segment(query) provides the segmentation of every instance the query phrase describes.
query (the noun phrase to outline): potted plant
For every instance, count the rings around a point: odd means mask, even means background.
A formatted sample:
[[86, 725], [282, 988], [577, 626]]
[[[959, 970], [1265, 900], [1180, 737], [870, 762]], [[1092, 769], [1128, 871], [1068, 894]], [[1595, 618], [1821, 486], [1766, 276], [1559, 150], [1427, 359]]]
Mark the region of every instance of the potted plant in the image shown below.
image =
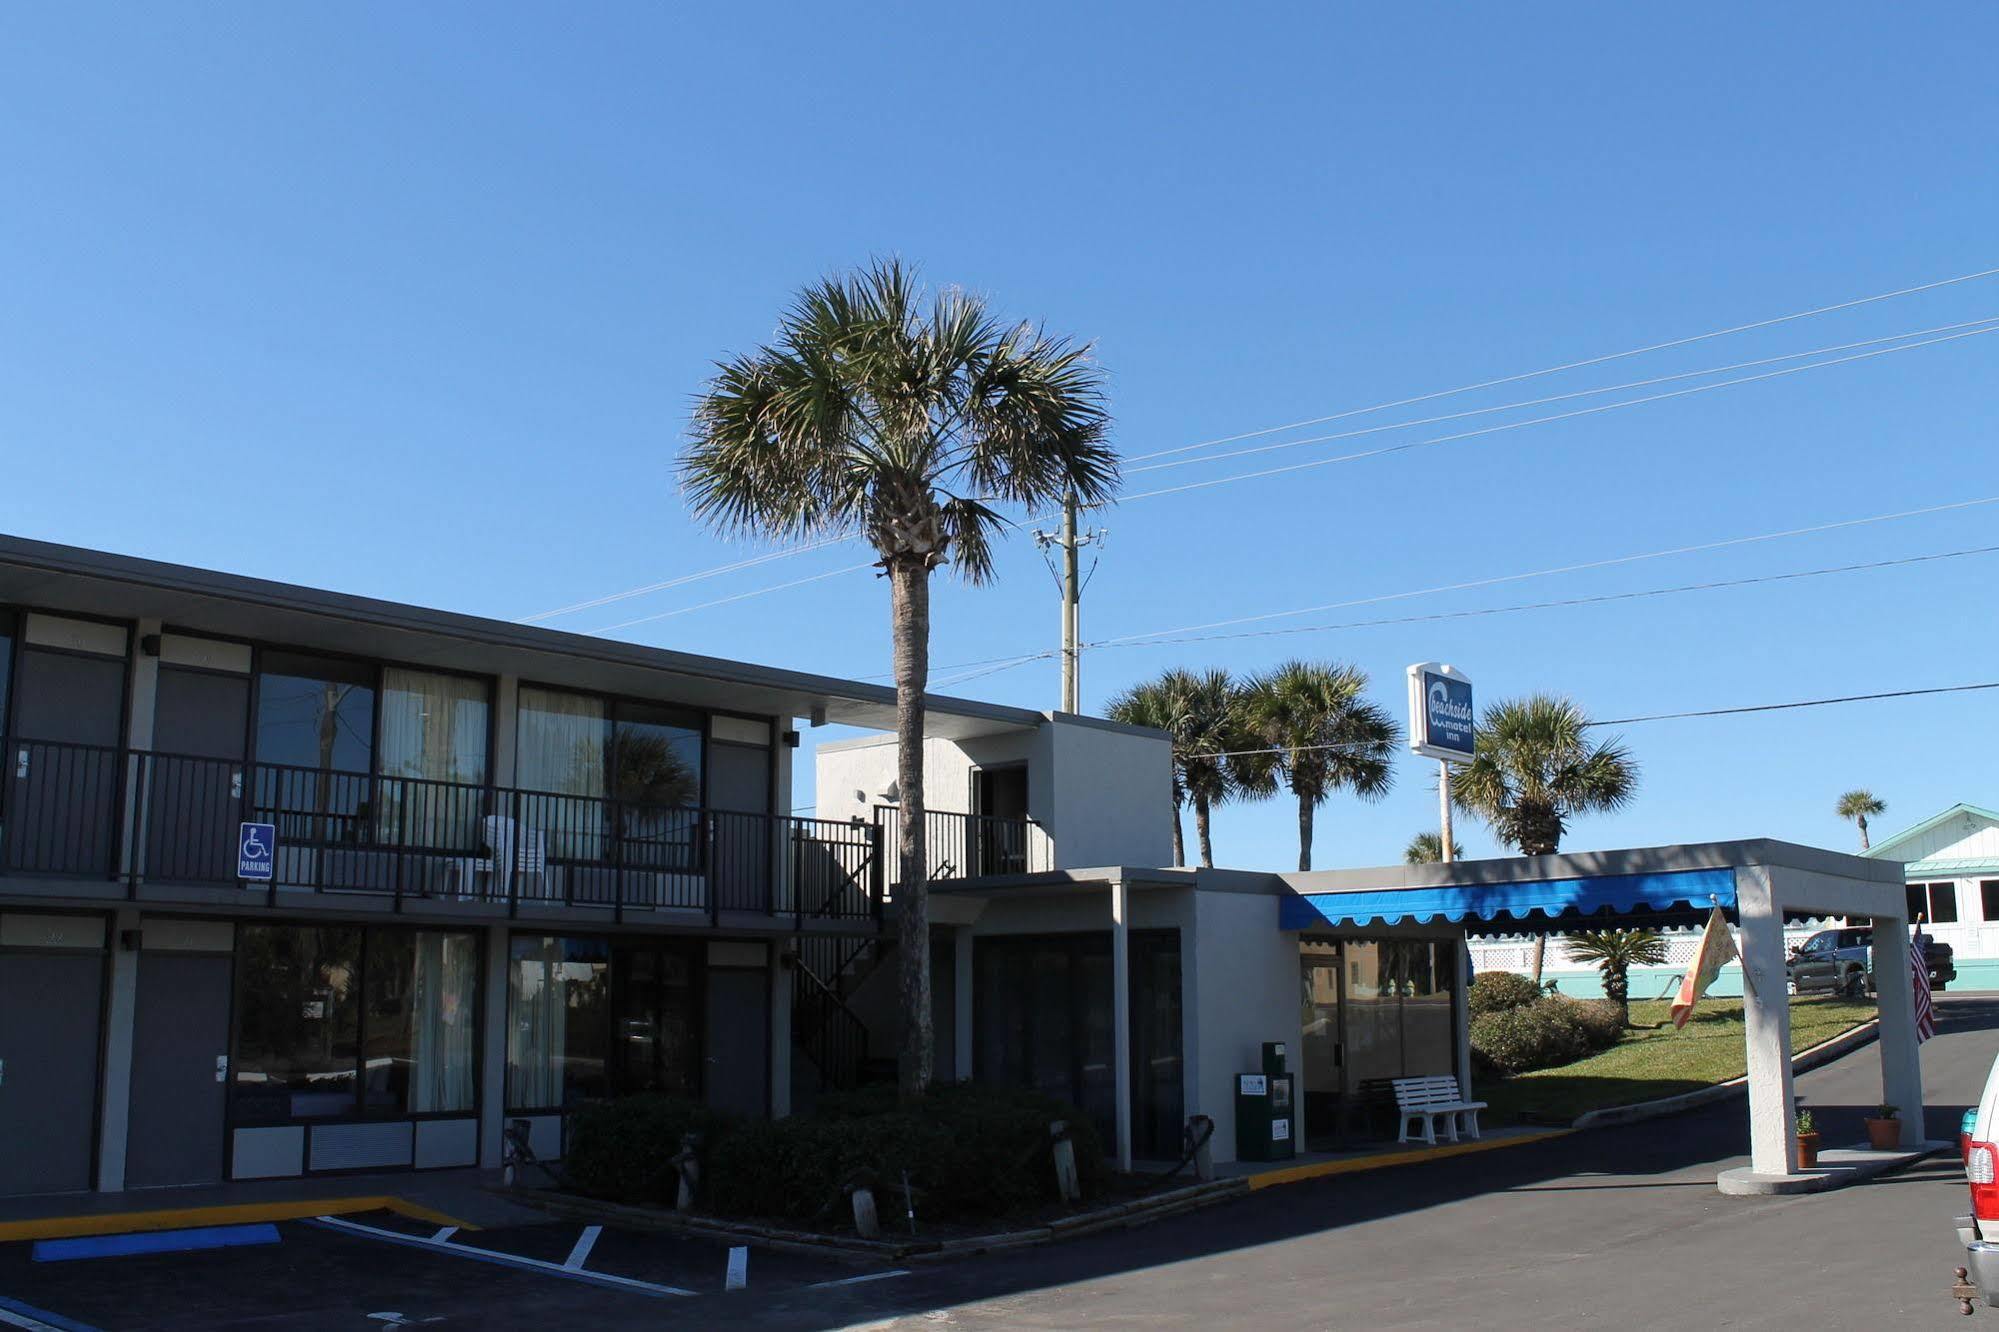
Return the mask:
[[1892, 1151], [1901, 1146], [1901, 1130], [1897, 1115], [1897, 1106], [1884, 1104], [1877, 1107], [1875, 1113], [1864, 1120], [1871, 1147], [1877, 1151]]
[[1795, 1119], [1795, 1133], [1799, 1170], [1815, 1169], [1819, 1149], [1820, 1135], [1816, 1130], [1812, 1112], [1808, 1110], [1799, 1110]]

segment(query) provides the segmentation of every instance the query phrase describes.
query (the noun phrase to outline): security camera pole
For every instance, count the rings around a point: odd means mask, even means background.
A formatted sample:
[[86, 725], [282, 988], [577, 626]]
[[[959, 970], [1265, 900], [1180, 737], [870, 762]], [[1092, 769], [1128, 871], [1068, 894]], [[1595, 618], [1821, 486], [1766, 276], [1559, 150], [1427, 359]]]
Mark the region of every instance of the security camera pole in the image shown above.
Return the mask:
[[1439, 762], [1439, 780], [1441, 861], [1451, 863], [1455, 858], [1451, 813], [1451, 762], [1472, 762], [1475, 746], [1472, 682], [1453, 666], [1432, 662], [1407, 667], [1410, 716], [1409, 738], [1411, 751]]

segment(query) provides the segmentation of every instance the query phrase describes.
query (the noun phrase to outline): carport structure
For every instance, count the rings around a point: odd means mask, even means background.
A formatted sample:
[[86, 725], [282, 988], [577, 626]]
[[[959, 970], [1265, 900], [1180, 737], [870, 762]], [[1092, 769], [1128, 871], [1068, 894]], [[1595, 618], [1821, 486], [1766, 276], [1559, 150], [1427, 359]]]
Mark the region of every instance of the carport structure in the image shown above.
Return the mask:
[[1735, 923], [1745, 976], [1744, 992], [1752, 1183], [1778, 1187], [1801, 1178], [1794, 1153], [1794, 1101], [1784, 924], [1787, 919], [1834, 916], [1873, 921], [1873, 963], [1878, 993], [1882, 1101], [1909, 1110], [1900, 1121], [1904, 1149], [1919, 1148], [1923, 1137], [1922, 1088], [1915, 1030], [1907, 903], [1899, 866], [1781, 841], [1751, 840], [1481, 861], [1288, 874], [1282, 877], [1297, 895], [1285, 901], [1281, 927], [1290, 930], [1447, 920], [1475, 931], [1534, 934], [1605, 928], [1698, 925], [1716, 905]]

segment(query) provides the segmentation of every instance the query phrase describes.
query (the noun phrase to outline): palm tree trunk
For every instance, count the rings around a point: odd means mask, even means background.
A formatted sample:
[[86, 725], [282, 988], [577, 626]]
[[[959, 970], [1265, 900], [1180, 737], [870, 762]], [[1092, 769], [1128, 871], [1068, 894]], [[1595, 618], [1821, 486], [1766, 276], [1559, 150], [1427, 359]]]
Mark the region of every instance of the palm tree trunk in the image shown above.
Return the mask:
[[1298, 869], [1302, 872], [1311, 870], [1312, 853], [1314, 837], [1314, 803], [1308, 795], [1301, 793], [1297, 795], [1298, 805], [1298, 823], [1300, 842]]
[[1535, 938], [1532, 959], [1532, 981], [1538, 990], [1542, 982], [1545, 956], [1546, 934], [1537, 934]]
[[1856, 819], [1858, 828], [1861, 852], [1865, 852], [1870, 849], [1870, 845], [1867, 820], [1863, 814]]
[[1172, 808], [1173, 863], [1177, 868], [1186, 865], [1181, 806], [1176, 802]]
[[903, 1038], [898, 1067], [898, 1094], [905, 1103], [921, 1096], [931, 1080], [934, 1051], [931, 1004], [924, 771], [924, 699], [928, 678], [929, 571], [920, 560], [901, 559], [891, 563], [893, 662], [897, 696], [898, 788], [900, 804], [897, 889], [900, 998]]
[[1213, 868], [1213, 861], [1210, 834], [1210, 808], [1208, 799], [1197, 795], [1194, 799], [1195, 818], [1201, 863], [1202, 867]]
[[1607, 996], [1617, 1007], [1620, 1025], [1627, 1028], [1631, 1025], [1629, 1015], [1629, 984], [1627, 967], [1611, 964], [1604, 969], [1604, 986]]

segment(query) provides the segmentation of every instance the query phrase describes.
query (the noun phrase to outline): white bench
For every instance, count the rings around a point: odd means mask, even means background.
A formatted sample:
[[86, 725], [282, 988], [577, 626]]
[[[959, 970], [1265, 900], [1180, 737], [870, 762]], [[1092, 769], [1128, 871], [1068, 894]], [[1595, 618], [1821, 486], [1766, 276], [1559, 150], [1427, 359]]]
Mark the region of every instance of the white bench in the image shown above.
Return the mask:
[[1467, 1137], [1479, 1139], [1478, 1113], [1487, 1103], [1464, 1100], [1457, 1078], [1445, 1075], [1394, 1079], [1392, 1083], [1400, 1125], [1398, 1143], [1412, 1141], [1411, 1125], [1420, 1123], [1420, 1139], [1427, 1144], [1436, 1145], [1436, 1124], [1441, 1120], [1449, 1142], [1458, 1142], [1461, 1122]]

